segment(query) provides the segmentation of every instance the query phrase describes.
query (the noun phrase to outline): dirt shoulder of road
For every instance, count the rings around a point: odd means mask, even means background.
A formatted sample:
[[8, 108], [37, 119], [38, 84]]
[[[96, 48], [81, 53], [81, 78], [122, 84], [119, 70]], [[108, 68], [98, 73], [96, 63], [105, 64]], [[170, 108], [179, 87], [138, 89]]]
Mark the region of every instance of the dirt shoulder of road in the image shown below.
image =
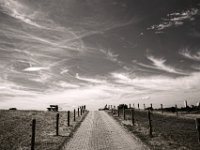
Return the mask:
[[80, 125], [86, 116], [88, 112], [84, 113], [81, 117], [76, 117], [76, 121], [73, 121], [73, 113], [70, 114], [70, 125], [68, 128], [67, 121], [67, 112], [63, 111], [59, 112], [60, 116], [59, 123], [59, 136], [55, 136], [56, 134], [56, 116], [57, 112], [37, 111], [30, 111], [32, 110], [23, 111], [19, 110], [15, 111], [4, 110], [0, 110], [0, 149], [19, 150], [29, 150], [31, 146], [30, 147], [31, 141], [31, 125], [32, 119], [36, 119], [36, 126], [35, 149], [50, 150], [59, 150], [62, 146], [73, 134]]
[[169, 138], [166, 138], [160, 134], [156, 132], [153, 132], [153, 137], [150, 137], [149, 134], [149, 129], [143, 126], [137, 122], [136, 122], [134, 126], [133, 126], [131, 121], [129, 120], [124, 120], [120, 117], [116, 116], [118, 115], [116, 114], [113, 115], [110, 111], [107, 111], [108, 114], [113, 117], [116, 121], [130, 132], [133, 134], [140, 140], [150, 148], [150, 149], [155, 150], [189, 150], [189, 149], [181, 145], [177, 142]]

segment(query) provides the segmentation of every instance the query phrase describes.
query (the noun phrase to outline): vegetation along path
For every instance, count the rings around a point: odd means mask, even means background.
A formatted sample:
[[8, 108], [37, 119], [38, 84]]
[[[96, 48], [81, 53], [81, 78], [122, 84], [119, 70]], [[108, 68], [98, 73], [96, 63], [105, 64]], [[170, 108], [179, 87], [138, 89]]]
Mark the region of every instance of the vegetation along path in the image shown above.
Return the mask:
[[149, 149], [145, 146], [139, 141], [131, 134], [129, 133], [122, 127], [112, 118], [105, 112], [103, 111], [96, 111], [92, 112], [89, 112], [89, 113], [84, 121], [81, 125], [80, 127], [74, 135], [72, 139], [67, 143], [66, 144], [63, 149], [66, 150], [145, 150]]

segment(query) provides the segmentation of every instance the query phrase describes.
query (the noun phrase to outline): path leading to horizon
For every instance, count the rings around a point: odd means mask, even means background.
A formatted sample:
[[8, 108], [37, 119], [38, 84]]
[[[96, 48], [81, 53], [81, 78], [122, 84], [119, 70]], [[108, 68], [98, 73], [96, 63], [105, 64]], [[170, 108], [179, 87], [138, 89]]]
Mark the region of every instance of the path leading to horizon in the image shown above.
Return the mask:
[[135, 138], [134, 137], [133, 135], [129, 133], [122, 127], [111, 117], [105, 112], [103, 111], [96, 111], [92, 112], [89, 112], [89, 113], [79, 128], [74, 135], [66, 145], [64, 150], [146, 150], [149, 149], [145, 146]]

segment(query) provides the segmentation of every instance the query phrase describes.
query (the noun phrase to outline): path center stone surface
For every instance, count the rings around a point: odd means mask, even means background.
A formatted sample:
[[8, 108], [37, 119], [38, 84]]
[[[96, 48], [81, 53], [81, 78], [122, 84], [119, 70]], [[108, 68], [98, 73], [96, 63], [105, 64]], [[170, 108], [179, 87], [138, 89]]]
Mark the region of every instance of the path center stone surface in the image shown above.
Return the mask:
[[95, 111], [93, 112], [89, 112], [89, 113], [77, 131], [67, 144], [66, 142], [66, 144], [64, 150], [146, 150], [149, 149], [145, 146], [135, 138], [122, 127], [111, 117], [105, 112], [103, 111]]

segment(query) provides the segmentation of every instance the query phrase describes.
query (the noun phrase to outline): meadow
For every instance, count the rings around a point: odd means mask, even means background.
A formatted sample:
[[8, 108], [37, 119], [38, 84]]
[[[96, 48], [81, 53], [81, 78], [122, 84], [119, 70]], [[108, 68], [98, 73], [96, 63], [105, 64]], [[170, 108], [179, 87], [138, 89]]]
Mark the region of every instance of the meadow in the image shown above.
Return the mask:
[[[152, 111], [151, 119], [152, 127], [153, 133], [152, 131], [153, 136], [151, 138], [149, 135], [149, 122], [148, 118], [147, 111], [141, 110], [135, 110], [134, 113], [135, 123], [136, 124], [132, 125], [131, 116], [131, 109], [127, 109], [125, 110], [126, 114], [126, 118], [125, 121], [123, 115], [123, 111], [122, 108], [119, 112], [119, 118], [117, 112], [114, 115], [110, 112], [111, 115], [124, 126], [141, 140], [148, 145], [151, 149], [156, 150], [164, 149], [165, 150], [171, 149], [176, 150], [199, 150], [200, 144], [198, 143], [198, 139], [195, 121], [194, 116], [194, 114], [191, 114], [192, 117], [190, 119], [189, 114], [185, 113], [181, 114], [177, 117], [175, 113], [161, 113], [156, 111]], [[197, 113], [196, 116], [200, 116]]]
[[67, 125], [67, 112], [63, 111], [59, 112], [60, 116], [59, 127], [59, 136], [56, 136], [56, 118], [57, 112], [44, 111], [18, 110], [0, 110], [0, 149], [3, 150], [30, 150], [31, 148], [31, 136], [32, 126], [31, 128], [32, 119], [36, 119], [36, 127], [35, 146], [35, 150], [57, 150], [61, 148], [63, 144], [67, 141], [78, 126], [87, 113], [86, 113], [80, 117], [76, 117], [76, 121], [73, 121], [73, 114], [71, 111], [70, 118], [70, 126]]

